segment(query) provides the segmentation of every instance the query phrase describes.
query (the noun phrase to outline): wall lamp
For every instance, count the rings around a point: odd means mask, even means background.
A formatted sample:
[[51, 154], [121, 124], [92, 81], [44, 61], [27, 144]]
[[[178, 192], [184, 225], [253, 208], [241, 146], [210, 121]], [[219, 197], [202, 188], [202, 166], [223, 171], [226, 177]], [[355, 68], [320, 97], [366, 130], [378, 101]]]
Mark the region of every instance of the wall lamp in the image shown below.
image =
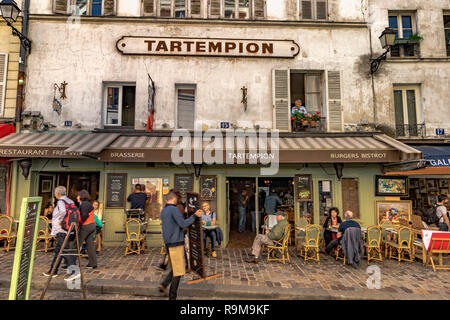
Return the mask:
[[21, 44], [29, 54], [31, 51], [31, 40], [29, 39], [13, 26], [12, 23], [15, 23], [21, 11], [20, 9], [14, 0], [3, 0], [0, 4], [0, 14], [6, 22], [8, 26], [12, 28], [12, 34], [20, 38]]
[[386, 60], [387, 54], [388, 53], [395, 42], [396, 35], [395, 31], [389, 28], [385, 28], [385, 29], [382, 33], [379, 38], [382, 48], [387, 50], [381, 55], [375, 59], [371, 59], [370, 64], [370, 69], [371, 67], [370, 73], [373, 74], [378, 70], [379, 66], [383, 60]]

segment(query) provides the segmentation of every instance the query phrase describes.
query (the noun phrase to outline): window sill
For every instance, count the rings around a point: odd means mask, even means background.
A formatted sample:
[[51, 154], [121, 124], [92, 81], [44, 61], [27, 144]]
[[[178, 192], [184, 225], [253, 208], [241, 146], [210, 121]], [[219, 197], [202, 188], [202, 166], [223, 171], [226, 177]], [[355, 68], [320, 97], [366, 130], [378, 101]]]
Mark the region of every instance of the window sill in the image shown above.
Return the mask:
[[413, 57], [412, 57], [390, 57], [386, 59], [386, 62], [400, 63], [405, 62], [450, 62], [450, 57], [434, 58]]

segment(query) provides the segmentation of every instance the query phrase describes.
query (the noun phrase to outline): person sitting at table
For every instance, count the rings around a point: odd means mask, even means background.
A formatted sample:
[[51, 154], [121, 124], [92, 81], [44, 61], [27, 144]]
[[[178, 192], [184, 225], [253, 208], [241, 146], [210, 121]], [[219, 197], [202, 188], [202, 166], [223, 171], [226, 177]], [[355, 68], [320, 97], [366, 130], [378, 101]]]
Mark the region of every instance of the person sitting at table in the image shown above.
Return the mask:
[[43, 216], [50, 220], [52, 219], [52, 216], [54, 208], [53, 204], [50, 201], [49, 204], [48, 202], [44, 208]]
[[328, 217], [326, 219], [323, 225], [324, 233], [324, 238], [326, 246], [333, 240], [337, 240], [337, 236], [336, 233], [329, 230], [327, 229], [332, 228], [338, 228], [339, 225], [342, 221], [340, 217], [339, 216], [339, 209], [335, 207], [331, 207], [329, 211], [330, 213]]
[[264, 234], [258, 234], [255, 238], [252, 247], [252, 253], [253, 257], [244, 261], [249, 263], [253, 263], [257, 264], [261, 249], [263, 244], [268, 245], [273, 245], [275, 240], [276, 241], [280, 240], [284, 235], [284, 231], [288, 223], [285, 213], [281, 211], [275, 213], [277, 220], [277, 224], [270, 230], [266, 230]]
[[326, 252], [327, 254], [331, 254], [332, 250], [338, 246], [340, 243], [341, 245], [342, 238], [346, 230], [347, 229], [352, 227], [361, 229], [360, 225], [355, 221], [353, 219], [353, 212], [347, 210], [344, 214], [345, 221], [339, 224], [339, 226], [336, 240], [332, 240], [326, 247]]
[[[209, 203], [205, 202], [204, 201], [202, 205], [203, 213], [202, 220], [202, 224], [206, 226], [215, 226], [216, 220], [216, 213], [212, 211], [211, 211]], [[211, 241], [211, 253], [212, 257], [216, 258], [217, 257], [215, 249], [216, 235], [216, 231], [213, 229], [209, 229], [203, 228], [204, 235], [203, 239], [204, 243], [204, 247], [206, 247], [206, 243], [207, 237], [209, 237]]]

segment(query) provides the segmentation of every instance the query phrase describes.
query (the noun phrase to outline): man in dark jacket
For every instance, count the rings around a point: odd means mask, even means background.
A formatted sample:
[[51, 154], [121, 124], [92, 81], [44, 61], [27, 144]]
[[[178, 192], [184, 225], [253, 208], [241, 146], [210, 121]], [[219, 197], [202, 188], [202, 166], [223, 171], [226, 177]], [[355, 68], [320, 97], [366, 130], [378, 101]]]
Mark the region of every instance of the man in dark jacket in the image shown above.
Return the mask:
[[177, 291], [181, 276], [185, 274], [184, 247], [184, 234], [183, 229], [188, 227], [195, 222], [195, 217], [196, 215], [199, 219], [203, 214], [202, 210], [197, 210], [195, 214], [186, 219], [183, 216], [177, 206], [177, 196], [173, 191], [168, 193], [167, 198], [167, 203], [165, 207], [161, 212], [162, 230], [163, 239], [166, 247], [169, 253], [169, 257], [171, 269], [167, 276], [164, 279], [159, 287], [160, 292], [166, 295], [166, 289], [170, 283], [169, 300], [176, 300], [177, 295]]

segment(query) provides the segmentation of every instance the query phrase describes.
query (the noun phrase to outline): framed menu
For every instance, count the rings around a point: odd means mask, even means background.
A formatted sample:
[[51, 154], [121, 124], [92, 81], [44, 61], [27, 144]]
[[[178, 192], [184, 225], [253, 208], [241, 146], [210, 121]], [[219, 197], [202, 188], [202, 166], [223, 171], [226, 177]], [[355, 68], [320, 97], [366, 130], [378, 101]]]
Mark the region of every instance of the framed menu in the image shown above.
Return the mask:
[[216, 176], [214, 175], [204, 175], [200, 176], [200, 195], [202, 200], [215, 200], [216, 198]]
[[127, 177], [127, 173], [108, 173], [106, 181], [107, 181], [106, 192], [106, 208], [118, 208], [118, 209], [126, 207], [126, 195]]
[[[206, 276], [205, 275], [205, 263], [204, 256], [202, 224], [200, 218], [195, 217], [195, 222], [190, 226], [188, 230], [189, 236], [189, 244], [190, 266], [192, 270], [202, 277]], [[188, 211], [188, 215], [194, 214], [200, 207], [199, 202], [199, 193], [194, 193], [188, 192], [186, 195], [187, 199], [186, 204]]]
[[299, 201], [312, 201], [313, 194], [312, 191], [312, 175], [308, 174], [304, 174], [300, 175], [295, 175], [295, 182], [294, 184], [295, 188], [296, 200]]
[[193, 184], [194, 178], [193, 174], [175, 174], [175, 190], [180, 191], [182, 198], [183, 201], [186, 201], [186, 193], [188, 192], [192, 192], [193, 190]]

